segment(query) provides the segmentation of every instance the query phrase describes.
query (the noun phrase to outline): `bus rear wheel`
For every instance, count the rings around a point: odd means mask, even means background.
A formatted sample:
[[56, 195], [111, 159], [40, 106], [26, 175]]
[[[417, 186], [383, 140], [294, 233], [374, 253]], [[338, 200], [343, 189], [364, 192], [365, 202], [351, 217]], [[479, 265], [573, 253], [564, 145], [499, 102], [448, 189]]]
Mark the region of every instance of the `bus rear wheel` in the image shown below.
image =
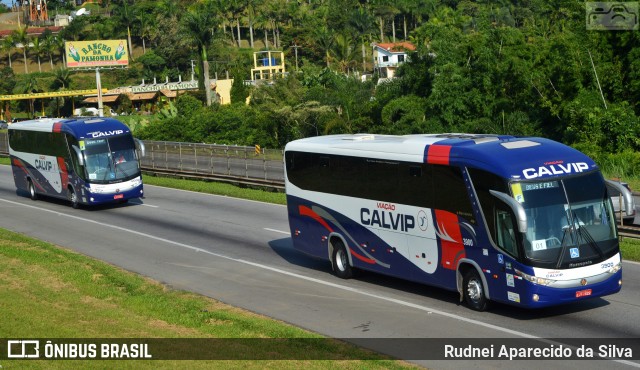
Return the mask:
[[352, 268], [349, 263], [348, 255], [344, 244], [341, 240], [337, 240], [334, 245], [332, 256], [332, 264], [333, 270], [337, 276], [344, 279], [348, 279], [353, 276], [353, 272]]
[[79, 205], [79, 200], [77, 195], [73, 188], [69, 187], [68, 190], [68, 196], [67, 194], [68, 199], [71, 204], [72, 208], [77, 209], [79, 208], [80, 204]]
[[488, 305], [488, 300], [486, 297], [482, 280], [477, 272], [474, 268], [471, 268], [465, 272], [463, 280], [463, 293], [466, 304], [472, 309], [478, 311], [483, 311], [487, 309]]
[[37, 200], [38, 198], [38, 196], [36, 192], [35, 187], [32, 182], [33, 181], [29, 179], [28, 182], [28, 187], [29, 195], [31, 200]]

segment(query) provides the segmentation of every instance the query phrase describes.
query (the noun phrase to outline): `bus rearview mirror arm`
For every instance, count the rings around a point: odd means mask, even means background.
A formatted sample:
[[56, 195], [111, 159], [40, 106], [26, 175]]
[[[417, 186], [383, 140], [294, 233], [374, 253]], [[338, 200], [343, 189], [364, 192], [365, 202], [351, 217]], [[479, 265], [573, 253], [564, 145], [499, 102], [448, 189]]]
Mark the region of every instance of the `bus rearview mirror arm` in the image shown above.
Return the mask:
[[527, 217], [524, 209], [520, 203], [510, 196], [504, 193], [493, 190], [489, 190], [491, 194], [505, 203], [510, 207], [516, 216], [517, 222], [518, 231], [522, 233], [526, 233], [527, 229]]
[[141, 157], [145, 157], [146, 152], [144, 143], [140, 140], [138, 139], [134, 139], [136, 144], [136, 146], [139, 152]]
[[84, 166], [85, 165], [83, 156], [81, 151], [78, 146], [74, 145], [72, 145], [72, 147], [75, 152], [78, 162], [78, 163], [80, 166]]
[[607, 188], [612, 189], [618, 192], [623, 197], [625, 206], [625, 211], [628, 216], [633, 215], [633, 210], [635, 210], [635, 202], [632, 193], [625, 187], [620, 183], [615, 181], [609, 180], [605, 180]]

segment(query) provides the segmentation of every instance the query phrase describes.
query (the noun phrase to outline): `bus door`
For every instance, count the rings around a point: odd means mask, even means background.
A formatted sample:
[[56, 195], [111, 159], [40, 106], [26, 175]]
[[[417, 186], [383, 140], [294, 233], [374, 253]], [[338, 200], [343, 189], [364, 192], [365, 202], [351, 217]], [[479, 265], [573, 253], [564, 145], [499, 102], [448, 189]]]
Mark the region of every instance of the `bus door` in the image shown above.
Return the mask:
[[524, 297], [526, 283], [520, 276], [516, 275], [515, 270], [519, 264], [517, 261], [520, 253], [518, 246], [522, 241], [522, 236], [518, 229], [516, 218], [511, 208], [506, 204], [500, 200], [496, 199], [491, 221], [488, 220], [493, 240], [497, 248], [490, 248], [489, 259], [489, 264], [483, 268], [487, 282], [489, 286], [491, 298], [497, 300], [510, 301], [519, 304]]

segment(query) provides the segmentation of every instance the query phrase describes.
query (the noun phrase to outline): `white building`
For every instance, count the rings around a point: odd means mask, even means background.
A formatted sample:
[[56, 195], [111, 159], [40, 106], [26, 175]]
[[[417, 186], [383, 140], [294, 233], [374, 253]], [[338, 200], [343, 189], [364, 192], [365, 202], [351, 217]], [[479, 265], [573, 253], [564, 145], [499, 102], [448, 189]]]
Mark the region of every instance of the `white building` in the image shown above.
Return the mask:
[[397, 43], [374, 43], [373, 45], [374, 69], [379, 70], [380, 79], [390, 79], [395, 77], [395, 73], [397, 68], [408, 59], [408, 53], [416, 50], [416, 48], [411, 42], [399, 42]]

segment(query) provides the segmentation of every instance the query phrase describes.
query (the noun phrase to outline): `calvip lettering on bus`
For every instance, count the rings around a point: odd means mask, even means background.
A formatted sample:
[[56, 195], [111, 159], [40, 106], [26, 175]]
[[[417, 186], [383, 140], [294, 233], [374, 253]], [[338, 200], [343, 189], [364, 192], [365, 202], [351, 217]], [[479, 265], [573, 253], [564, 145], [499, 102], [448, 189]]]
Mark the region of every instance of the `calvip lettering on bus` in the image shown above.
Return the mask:
[[87, 135], [93, 138], [96, 138], [106, 136], [119, 135], [124, 133], [124, 131], [122, 130], [113, 130], [111, 131], [105, 131], [103, 132], [99, 131], [95, 132], [91, 132], [87, 133]]
[[550, 176], [555, 175], [561, 175], [575, 173], [580, 173], [588, 169], [589, 167], [586, 162], [570, 163], [563, 164], [563, 161], [558, 161], [556, 162], [549, 162], [544, 165], [537, 168], [529, 168], [522, 170], [523, 174], [526, 179], [532, 179], [540, 177]]
[[49, 159], [44, 156], [39, 156], [41, 157], [36, 158], [34, 163], [34, 167], [39, 170], [44, 171], [52, 171], [54, 168], [54, 163]]
[[379, 202], [377, 204], [377, 209], [361, 208], [360, 211], [360, 220], [363, 225], [372, 226], [377, 226], [381, 228], [399, 231], [407, 232], [415, 228], [415, 219], [412, 215], [400, 213], [395, 213], [396, 208], [395, 204]]

